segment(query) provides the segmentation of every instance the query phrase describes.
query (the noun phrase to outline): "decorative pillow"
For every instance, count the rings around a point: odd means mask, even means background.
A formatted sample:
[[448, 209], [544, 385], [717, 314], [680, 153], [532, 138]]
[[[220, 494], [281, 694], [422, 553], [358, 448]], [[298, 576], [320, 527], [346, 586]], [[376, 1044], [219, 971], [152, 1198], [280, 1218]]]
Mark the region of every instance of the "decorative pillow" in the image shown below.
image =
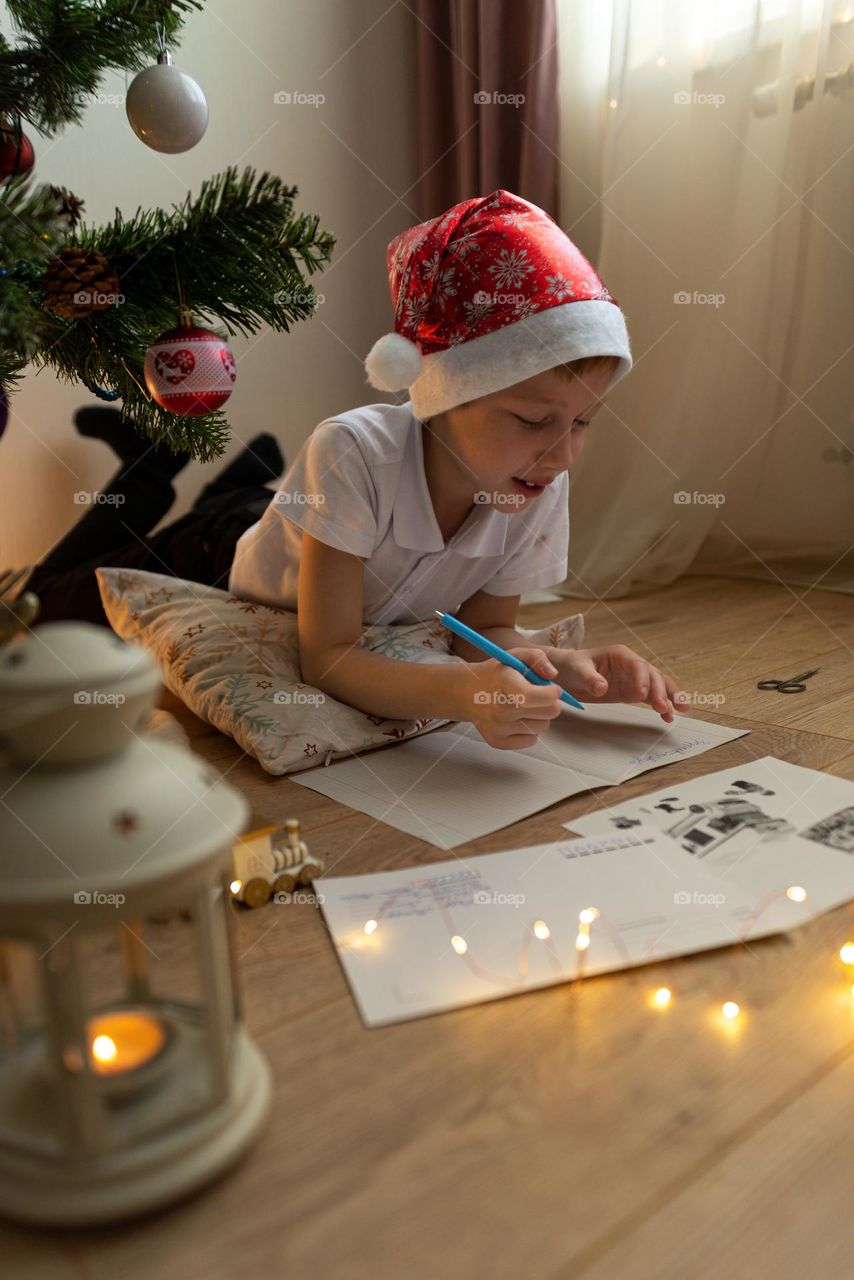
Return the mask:
[[[429, 731], [448, 721], [384, 719], [343, 704], [300, 680], [296, 613], [243, 599], [224, 591], [170, 576], [123, 568], [101, 567], [97, 571], [102, 603], [111, 626], [122, 639], [143, 644], [157, 661], [165, 685], [196, 714], [230, 736], [271, 774], [292, 773]], [[455, 663], [463, 660], [449, 652], [450, 635], [436, 622], [365, 627], [360, 645], [397, 660], [433, 663]], [[583, 639], [583, 616], [573, 615], [539, 631], [519, 631], [534, 643], [577, 647]]]

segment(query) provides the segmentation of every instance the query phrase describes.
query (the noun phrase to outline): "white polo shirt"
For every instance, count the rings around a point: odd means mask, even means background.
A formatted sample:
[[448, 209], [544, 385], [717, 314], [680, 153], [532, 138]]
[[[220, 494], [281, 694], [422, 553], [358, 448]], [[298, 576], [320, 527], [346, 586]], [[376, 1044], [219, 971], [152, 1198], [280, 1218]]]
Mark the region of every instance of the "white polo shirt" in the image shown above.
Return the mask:
[[237, 542], [228, 586], [232, 594], [296, 611], [302, 531], [327, 544], [360, 557], [364, 561], [363, 624], [408, 623], [432, 618], [435, 609], [453, 613], [478, 589], [501, 597], [555, 585], [567, 577], [569, 473], [564, 472], [523, 510], [505, 511], [494, 505], [476, 503], [461, 527], [445, 544], [437, 522], [425, 476], [422, 428], [408, 401], [402, 405], [376, 404], [350, 410], [320, 423], [305, 442], [261, 518], [244, 532]]

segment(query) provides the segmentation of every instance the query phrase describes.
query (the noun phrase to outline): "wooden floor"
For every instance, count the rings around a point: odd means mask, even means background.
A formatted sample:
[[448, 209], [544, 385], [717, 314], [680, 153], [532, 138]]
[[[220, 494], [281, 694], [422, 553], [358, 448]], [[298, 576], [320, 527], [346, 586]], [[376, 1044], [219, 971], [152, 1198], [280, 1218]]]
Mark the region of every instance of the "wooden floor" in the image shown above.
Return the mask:
[[[240, 965], [248, 1024], [273, 1067], [277, 1098], [265, 1134], [235, 1172], [164, 1214], [124, 1228], [40, 1236], [11, 1226], [0, 1231], [2, 1274], [34, 1280], [279, 1280], [482, 1280], [837, 1280], [852, 1274], [854, 1003], [837, 949], [854, 931], [853, 911], [842, 908], [785, 937], [533, 993], [383, 1029], [363, 1029], [318, 912], [312, 905], [270, 906], [238, 916]], [[565, 802], [455, 851], [467, 855], [553, 839], [561, 823], [601, 805], [768, 754], [854, 780], [854, 600], [847, 596], [746, 581], [687, 578], [670, 587], [607, 603], [568, 602], [586, 615], [587, 644], [626, 643], [667, 671], [691, 694], [722, 693], [727, 701], [710, 718], [752, 731], [715, 751]], [[267, 775], [233, 743], [183, 712], [194, 745], [275, 822], [297, 814], [311, 848], [341, 875], [445, 859], [438, 850], [290, 782]], [[759, 678], [790, 675], [820, 666], [803, 695], [757, 691]], [[741, 1025], [723, 1028], [714, 1011], [735, 986], [747, 1011]], [[539, 625], [570, 611], [565, 602], [528, 608], [522, 622]], [[676, 996], [666, 1013], [648, 1007], [647, 993], [666, 978]], [[158, 955], [182, 925], [161, 925]]]

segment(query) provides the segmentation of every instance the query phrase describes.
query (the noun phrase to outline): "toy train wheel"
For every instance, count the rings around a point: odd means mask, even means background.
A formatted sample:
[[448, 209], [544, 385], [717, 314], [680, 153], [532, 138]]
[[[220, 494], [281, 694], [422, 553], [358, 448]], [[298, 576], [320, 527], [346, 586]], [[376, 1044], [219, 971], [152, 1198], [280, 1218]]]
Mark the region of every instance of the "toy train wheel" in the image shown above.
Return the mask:
[[321, 875], [321, 866], [311, 863], [305, 863], [301, 869], [299, 875], [299, 880], [301, 884], [311, 884], [315, 877]]
[[253, 877], [245, 883], [243, 891], [243, 901], [249, 906], [253, 908], [259, 907], [270, 899], [273, 887], [267, 881], [260, 877]]
[[281, 873], [276, 878], [274, 884], [274, 890], [278, 893], [283, 893], [292, 894], [296, 886], [296, 879], [292, 874], [286, 873]]

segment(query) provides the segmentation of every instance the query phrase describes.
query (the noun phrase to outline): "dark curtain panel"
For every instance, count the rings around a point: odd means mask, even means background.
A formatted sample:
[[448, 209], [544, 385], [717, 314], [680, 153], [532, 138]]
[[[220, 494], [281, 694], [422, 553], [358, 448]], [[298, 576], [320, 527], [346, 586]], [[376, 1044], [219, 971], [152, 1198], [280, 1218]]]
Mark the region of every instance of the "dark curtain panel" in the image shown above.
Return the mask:
[[557, 18], [554, 0], [415, 0], [418, 82], [418, 161], [420, 178], [414, 195], [421, 219], [431, 218], [463, 199], [483, 195], [503, 186], [557, 217]]

